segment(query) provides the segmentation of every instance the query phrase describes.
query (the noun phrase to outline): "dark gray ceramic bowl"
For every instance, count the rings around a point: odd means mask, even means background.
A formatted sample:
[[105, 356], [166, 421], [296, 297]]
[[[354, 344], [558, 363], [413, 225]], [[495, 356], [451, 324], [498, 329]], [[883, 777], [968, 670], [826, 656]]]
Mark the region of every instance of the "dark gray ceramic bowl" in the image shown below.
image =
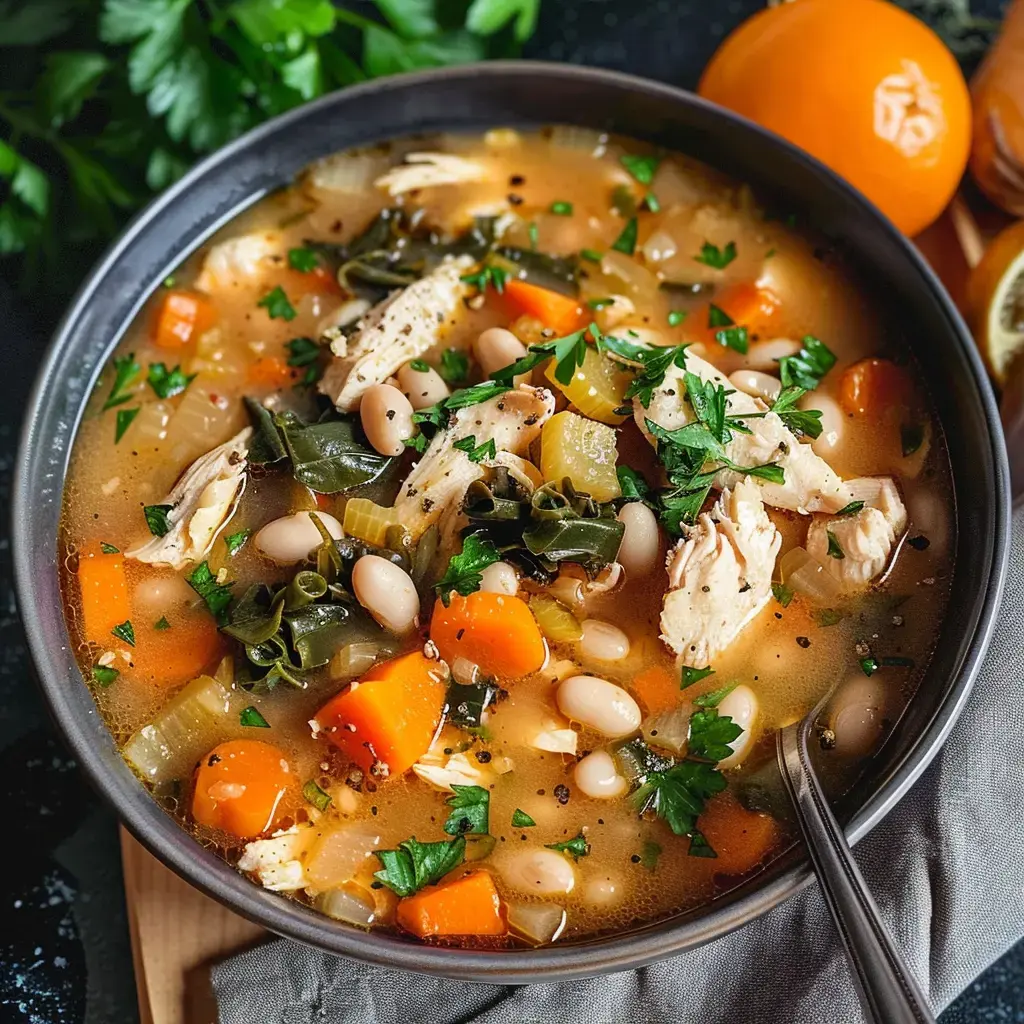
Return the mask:
[[87, 281], [53, 341], [32, 397], [20, 449], [13, 507], [15, 564], [20, 605], [45, 698], [77, 759], [135, 836], [168, 866], [197, 887], [274, 932], [341, 954], [388, 966], [468, 979], [511, 982], [559, 980], [640, 966], [715, 938], [767, 911], [797, 891], [810, 877], [806, 858], [795, 848], [756, 877], [707, 906], [625, 935], [541, 950], [498, 953], [428, 948], [392, 936], [351, 930], [255, 885], [192, 840], [155, 802], [121, 759], [74, 661], [62, 612], [56, 563], [63, 483], [77, 426], [99, 371], [127, 325], [162, 279], [220, 226], [292, 177], [311, 161], [340, 149], [417, 132], [572, 123], [623, 133], [689, 154], [756, 186], [836, 240], [886, 300], [890, 312], [916, 351], [948, 434], [958, 510], [959, 543], [951, 601], [927, 680], [890, 740], [837, 810], [852, 841], [860, 838], [888, 812], [925, 768], [948, 734], [967, 698], [999, 603], [1007, 550], [1008, 474], [995, 406], [972, 341], [942, 288], [915, 250], [880, 213], [826, 168], [768, 132], [677, 89], [614, 73], [547, 64], [503, 63], [416, 74], [362, 85], [322, 99], [271, 122], [209, 158], [153, 203], [129, 227]]

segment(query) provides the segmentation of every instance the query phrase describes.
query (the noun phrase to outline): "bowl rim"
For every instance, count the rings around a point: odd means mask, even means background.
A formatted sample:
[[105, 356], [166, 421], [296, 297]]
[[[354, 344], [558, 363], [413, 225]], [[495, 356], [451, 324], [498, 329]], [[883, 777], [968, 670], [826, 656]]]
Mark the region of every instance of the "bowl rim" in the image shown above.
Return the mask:
[[[309, 102], [261, 125], [207, 157], [141, 211], [111, 245], [80, 288], [52, 339], [31, 392], [18, 451], [11, 508], [16, 588], [21, 610], [44, 607], [32, 548], [33, 470], [47, 448], [39, 442], [43, 420], [53, 418], [55, 369], [66, 341], [111, 269], [132, 242], [208, 172], [227, 163], [238, 154], [325, 109], [369, 96], [462, 80], [469, 86], [482, 76], [514, 81], [540, 77], [552, 85], [600, 83], [704, 111], [779, 154], [783, 160], [805, 166], [856, 202], [874, 220], [877, 231], [909, 261], [939, 307], [968, 364], [991, 445], [984, 454], [993, 482], [992, 500], [981, 526], [991, 537], [984, 593], [977, 596], [974, 634], [945, 699], [901, 761], [849, 821], [844, 830], [852, 843], [860, 839], [892, 809], [927, 767], [949, 735], [969, 695], [993, 628], [1002, 593], [1008, 552], [1010, 506], [1008, 465], [995, 402], [977, 351], [964, 324], [934, 272], [919, 253], [869, 201], [817, 160], [765, 129], [682, 89], [620, 72], [537, 61], [496, 61], [482, 64], [415, 72], [362, 83]], [[392, 935], [346, 928], [297, 903], [260, 888], [198, 844], [168, 816], [131, 773], [112, 773], [96, 743], [98, 711], [85, 721], [72, 715], [62, 686], [74, 661], [66, 632], [58, 648], [37, 614], [22, 617], [33, 661], [50, 712], [80, 765], [132, 834], [163, 863], [200, 890], [275, 933], [327, 951], [380, 965], [471, 981], [518, 984], [579, 978], [646, 965], [708, 942], [750, 922], [802, 889], [813, 878], [807, 858], [791, 850], [756, 886], [744, 885], [695, 910], [624, 935], [604, 936], [588, 942], [535, 950], [492, 952], [419, 946]], [[48, 481], [62, 492], [71, 446], [50, 463]], [[192, 252], [213, 231], [212, 227], [185, 249]], [[251, 207], [266, 191], [247, 200], [240, 209]], [[239, 211], [233, 209], [214, 226], [221, 226]], [[71, 674], [87, 687], [76, 664]]]

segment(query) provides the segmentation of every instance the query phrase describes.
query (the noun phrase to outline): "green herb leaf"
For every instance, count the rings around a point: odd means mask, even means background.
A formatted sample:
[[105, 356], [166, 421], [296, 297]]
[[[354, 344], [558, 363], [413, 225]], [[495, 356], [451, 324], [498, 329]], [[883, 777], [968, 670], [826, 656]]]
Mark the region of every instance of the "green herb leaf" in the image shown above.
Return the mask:
[[101, 542], [100, 547], [103, 554], [111, 554], [120, 553], [120, 549], [115, 546], [105, 542]]
[[164, 363], [155, 363], [149, 365], [148, 374], [148, 383], [161, 400], [183, 393], [197, 374], [186, 375], [181, 369], [180, 364], [169, 371]]
[[794, 591], [790, 588], [781, 583], [772, 583], [772, 591], [775, 598], [783, 607], [788, 607], [794, 596]]
[[719, 688], [700, 695], [693, 698], [693, 704], [699, 708], [716, 708], [726, 696], [734, 690], [738, 684], [734, 682]]
[[250, 537], [253, 532], [249, 529], [245, 529], [229, 535], [225, 536], [225, 543], [229, 554], [234, 555], [243, 547]]
[[685, 689], [691, 686], [713, 674], [714, 670], [710, 666], [702, 668], [695, 668], [683, 666], [681, 672], [681, 680], [680, 689]]
[[115, 436], [115, 444], [120, 442], [125, 433], [141, 410], [141, 406], [130, 409], [119, 409], [116, 415]]
[[688, 314], [687, 311], [679, 310], [672, 310], [668, 313], [667, 320], [669, 327], [676, 327], [682, 324], [685, 320]]
[[573, 213], [573, 203], [564, 201], [554, 201], [550, 207], [550, 212], [555, 215], [560, 216], [571, 216]]
[[307, 273], [316, 269], [319, 265], [319, 257], [316, 251], [312, 249], [304, 247], [289, 248], [288, 255], [288, 262], [290, 267], [295, 270], [300, 272]]
[[332, 798], [330, 794], [321, 788], [315, 780], [310, 779], [303, 785], [302, 792], [304, 799], [321, 812], [325, 812], [332, 803]]
[[743, 326], [736, 326], [717, 331], [714, 336], [716, 341], [721, 345], [742, 354], [747, 354], [749, 346], [749, 337], [747, 328]]
[[716, 763], [732, 755], [731, 743], [743, 733], [743, 729], [728, 716], [720, 716], [715, 707], [702, 707], [692, 713], [690, 720], [690, 731], [687, 748], [688, 757], [708, 760]]
[[528, 234], [531, 250], [537, 251], [539, 243], [539, 231], [536, 223], [531, 221], [528, 226]]
[[690, 835], [690, 845], [688, 851], [688, 856], [717, 859], [717, 854], [710, 845], [703, 833], [695, 828]]
[[713, 303], [709, 303], [708, 327], [713, 328], [726, 327], [734, 325], [735, 321], [723, 310]]
[[578, 861], [580, 857], [586, 856], [590, 854], [591, 848], [584, 835], [581, 829], [579, 834], [570, 840], [548, 844], [544, 844], [546, 848], [571, 855], [574, 861]]
[[222, 584], [218, 583], [215, 576], [210, 570], [208, 562], [202, 561], [185, 580], [206, 604], [219, 623], [223, 621], [232, 599], [231, 589], [232, 583]]
[[164, 631], [171, 628], [170, 624], [165, 616], [163, 616], [155, 622], [153, 628], [158, 631]]
[[653, 872], [657, 866], [658, 860], [662, 852], [662, 847], [657, 843], [653, 841], [645, 841], [641, 849], [640, 858], [640, 864], [645, 868]]
[[598, 298], [588, 300], [587, 303], [588, 308], [598, 311], [614, 304], [614, 299], [610, 298]]
[[422, 359], [415, 359], [409, 362], [410, 368], [416, 372], [425, 373], [429, 372], [431, 368], [429, 363]]
[[461, 684], [450, 678], [445, 696], [444, 715], [446, 722], [458, 728], [478, 733], [482, 726], [484, 713], [499, 699], [507, 694], [490, 680], [481, 680], [473, 683]]
[[585, 260], [596, 263], [600, 263], [603, 258], [603, 254], [591, 248], [585, 248], [580, 251], [580, 257]]
[[821, 380], [836, 363], [836, 357], [826, 345], [814, 336], [807, 335], [803, 338], [801, 350], [795, 355], [785, 357], [780, 360], [780, 378], [785, 389], [795, 385], [808, 391], [816, 388]]
[[293, 338], [284, 344], [289, 353], [286, 365], [307, 370], [299, 382], [299, 386], [310, 386], [318, 380], [321, 374], [319, 363], [322, 348], [314, 339], [304, 336]]
[[650, 498], [651, 489], [645, 478], [640, 473], [625, 465], [621, 465], [616, 468], [616, 473], [623, 499], [632, 500], [646, 501]]
[[266, 309], [268, 316], [272, 319], [282, 319], [286, 321], [291, 321], [297, 316], [297, 312], [289, 300], [286, 294], [281, 286], [277, 286], [258, 301], [257, 306]]
[[118, 669], [107, 666], [97, 664], [92, 667], [92, 674], [95, 681], [101, 686], [106, 687], [112, 684], [118, 677], [120, 673]]
[[130, 400], [133, 396], [127, 390], [141, 371], [141, 366], [135, 362], [134, 354], [128, 354], [114, 357], [113, 364], [115, 371], [115, 379], [110, 392], [102, 408], [103, 412]]
[[143, 510], [146, 523], [152, 535], [159, 537], [165, 536], [170, 530], [171, 526], [168, 520], [168, 513], [173, 510], [174, 506], [169, 504], [158, 504], [160, 505], [145, 506]]
[[846, 615], [841, 610], [828, 608], [822, 608], [814, 610], [813, 617], [817, 625], [824, 628], [832, 626], [841, 622]]
[[556, 361], [555, 380], [564, 385], [570, 385], [577, 370], [584, 362], [588, 348], [586, 340], [586, 336], [590, 328], [586, 328], [566, 336], [530, 346], [526, 356], [509, 365], [498, 370], [491, 374], [492, 379], [506, 385], [510, 384], [516, 376], [530, 371], [538, 365], [553, 357]]
[[653, 181], [657, 169], [661, 161], [659, 157], [648, 155], [624, 154], [620, 160], [624, 167], [637, 182], [644, 185], [650, 185]]
[[517, 41], [521, 43], [531, 36], [535, 28], [541, 0], [473, 0], [466, 17], [466, 27], [472, 32], [485, 36], [492, 35], [501, 29], [510, 21], [514, 21], [514, 34]]
[[455, 384], [466, 380], [469, 375], [469, 357], [465, 351], [453, 348], [447, 348], [441, 355], [441, 361], [439, 371], [440, 376], [449, 384]]
[[651, 812], [662, 818], [676, 835], [692, 835], [696, 829], [697, 818], [703, 812], [707, 799], [725, 789], [727, 785], [724, 775], [708, 762], [683, 760], [666, 769], [650, 772], [641, 786], [631, 797], [634, 806], [642, 813]]
[[474, 463], [479, 463], [485, 460], [495, 460], [497, 452], [495, 440], [491, 438], [477, 447], [475, 435], [469, 435], [453, 443], [453, 448], [467, 453], [469, 460]]
[[475, 534], [471, 534], [464, 539], [461, 552], [451, 557], [445, 573], [435, 586], [445, 606], [450, 603], [452, 590], [463, 596], [467, 596], [480, 588], [482, 581], [482, 573], [485, 568], [501, 559], [501, 555], [489, 540], [483, 540]]
[[645, 196], [643, 202], [648, 210], [653, 213], [658, 213], [661, 209], [660, 203], [654, 193], [648, 192]]
[[706, 241], [701, 247], [701, 253], [693, 258], [699, 262], [716, 269], [723, 269], [731, 263], [737, 256], [737, 250], [735, 242], [731, 241], [722, 249]]
[[865, 506], [864, 500], [855, 500], [850, 502], [841, 509], [834, 515], [841, 517], [854, 515], [861, 511]]
[[248, 706], [240, 712], [240, 725], [244, 727], [265, 728], [270, 728], [270, 724], [256, 707], [252, 706]]
[[504, 291], [505, 285], [511, 275], [509, 271], [499, 266], [491, 264], [484, 264], [477, 272], [462, 276], [460, 280], [477, 288], [478, 292], [482, 293], [489, 287], [501, 295]]
[[445, 832], [450, 835], [477, 834], [486, 834], [489, 829], [489, 791], [481, 786], [452, 784], [452, 791], [454, 795], [446, 800], [446, 804], [452, 809], [443, 827]]
[[826, 528], [826, 533], [828, 541], [827, 556], [839, 560], [845, 559], [845, 553], [840, 543], [831, 530]]
[[421, 843], [413, 837], [400, 843], [398, 849], [378, 851], [377, 855], [384, 867], [373, 874], [375, 878], [402, 898], [412, 895], [427, 885], [436, 883], [446, 874], [465, 861], [466, 838], [460, 835], [450, 840], [430, 843]]
[[870, 655], [864, 657], [859, 660], [859, 663], [865, 675], [869, 677], [873, 675], [876, 670], [880, 667], [877, 659]]
[[781, 485], [785, 483], [785, 472], [783, 467], [773, 463], [768, 463], [756, 466], [744, 467], [729, 463], [727, 467], [747, 475], [766, 480], [772, 483]]
[[611, 248], [626, 255], [631, 256], [634, 254], [637, 242], [638, 234], [638, 221], [635, 215], [630, 218], [620, 234], [612, 244]]
[[518, 808], [513, 811], [511, 822], [512, 828], [527, 828], [536, 826], [536, 821], [530, 815]]
[[134, 626], [129, 618], [122, 623], [115, 626], [110, 632], [116, 637], [134, 648], [136, 643], [135, 639]]

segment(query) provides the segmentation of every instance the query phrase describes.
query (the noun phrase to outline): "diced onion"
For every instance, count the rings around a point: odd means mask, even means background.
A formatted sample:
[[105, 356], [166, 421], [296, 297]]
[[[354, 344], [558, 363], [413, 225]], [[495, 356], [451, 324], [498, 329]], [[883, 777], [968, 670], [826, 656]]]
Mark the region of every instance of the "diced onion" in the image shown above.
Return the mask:
[[566, 922], [566, 911], [556, 904], [542, 903], [508, 902], [506, 906], [508, 924], [511, 931], [526, 941], [534, 945], [543, 945], [554, 941], [561, 934]]
[[368, 927], [373, 924], [376, 915], [375, 904], [372, 895], [361, 887], [347, 886], [342, 888], [329, 889], [318, 894], [314, 902], [317, 909], [322, 913], [336, 920], [361, 927]]
[[584, 599], [583, 595], [584, 585], [581, 579], [563, 572], [547, 587], [547, 593], [558, 602], [565, 606], [570, 610], [582, 612], [584, 608]]
[[589, 128], [567, 125], [559, 125], [552, 128], [549, 137], [552, 146], [565, 149], [576, 149], [584, 151], [595, 157], [599, 157], [604, 154], [608, 140], [607, 134]]
[[388, 166], [388, 156], [378, 153], [332, 155], [315, 163], [309, 171], [309, 181], [314, 188], [357, 195], [364, 193], [372, 186], [374, 181]]
[[331, 659], [329, 669], [331, 679], [339, 681], [347, 681], [358, 678], [371, 668], [381, 654], [381, 647], [379, 643], [367, 641], [358, 641], [347, 645], [339, 650]]
[[381, 843], [381, 836], [365, 822], [332, 829], [321, 835], [306, 857], [305, 866], [306, 875], [311, 885], [318, 889], [331, 889], [351, 880], [365, 861]]
[[651, 263], [655, 263], [670, 259], [677, 253], [677, 244], [670, 234], [663, 230], [658, 230], [651, 235], [644, 244], [642, 249], [645, 259]]
[[604, 274], [622, 281], [634, 299], [638, 307], [650, 305], [656, 300], [659, 288], [658, 278], [650, 271], [630, 257], [615, 250], [610, 250], [602, 257], [601, 270]]
[[833, 575], [802, 547], [796, 547], [785, 553], [779, 561], [779, 567], [783, 583], [795, 592], [803, 595], [817, 602], [832, 602], [841, 592], [841, 585]]
[[689, 732], [689, 722], [692, 706], [687, 702], [677, 707], [661, 713], [642, 722], [641, 731], [648, 744], [668, 751], [677, 756], [683, 756], [687, 748]]

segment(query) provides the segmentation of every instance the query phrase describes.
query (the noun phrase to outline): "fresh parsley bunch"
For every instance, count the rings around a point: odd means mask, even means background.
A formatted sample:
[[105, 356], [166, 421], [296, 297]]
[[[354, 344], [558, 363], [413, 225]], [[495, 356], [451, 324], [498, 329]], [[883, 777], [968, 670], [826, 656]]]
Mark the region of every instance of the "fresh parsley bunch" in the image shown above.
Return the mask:
[[0, 0], [0, 269], [8, 275], [17, 270], [23, 294], [47, 295], [47, 308], [57, 310], [91, 260], [134, 210], [181, 175], [193, 161], [266, 119], [334, 89], [369, 78], [415, 69], [514, 55], [534, 30], [541, 0], [271, 0]]

